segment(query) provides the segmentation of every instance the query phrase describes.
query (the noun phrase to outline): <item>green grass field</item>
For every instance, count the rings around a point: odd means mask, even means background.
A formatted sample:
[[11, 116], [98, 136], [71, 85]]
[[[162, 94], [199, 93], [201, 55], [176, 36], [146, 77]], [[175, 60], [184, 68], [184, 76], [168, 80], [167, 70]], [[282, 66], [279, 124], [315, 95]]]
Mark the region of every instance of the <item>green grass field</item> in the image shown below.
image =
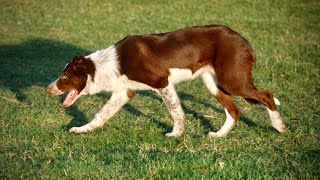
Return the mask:
[[[142, 179], [320, 179], [320, 82], [320, 2], [316, 0], [246, 1], [203, 0], [199, 1], [186, 0], [176, 1], [119, 0], [109, 1], [89, 0], [85, 1], [71, 0], [65, 1], [37, 0], [0, 0], [0, 124], [1, 128], [0, 165], [0, 179], [55, 179], [66, 178]], [[182, 137], [176, 139], [164, 137], [165, 133], [171, 131], [172, 121], [163, 103], [158, 95], [149, 91], [142, 91], [102, 128], [90, 134], [80, 135], [69, 134], [67, 130], [74, 126], [80, 126], [91, 120], [96, 112], [101, 108], [111, 95], [107, 93], [82, 97], [71, 108], [62, 108], [60, 104], [63, 97], [52, 97], [45, 93], [44, 86], [57, 78], [66, 63], [75, 55], [81, 52], [87, 54], [115, 43], [127, 35], [166, 32], [190, 26], [207, 24], [224, 24], [239, 32], [251, 42], [257, 56], [257, 63], [254, 70], [255, 84], [258, 88], [271, 90], [281, 102], [279, 110], [289, 130], [285, 133], [280, 135], [271, 126], [266, 110], [246, 103], [242, 98], [234, 97], [241, 111], [241, 119], [227, 137], [215, 139], [207, 137], [207, 132], [219, 130], [225, 120], [223, 108], [214, 97], [210, 95], [200, 79], [180, 84], [176, 87], [186, 114], [186, 130]]]

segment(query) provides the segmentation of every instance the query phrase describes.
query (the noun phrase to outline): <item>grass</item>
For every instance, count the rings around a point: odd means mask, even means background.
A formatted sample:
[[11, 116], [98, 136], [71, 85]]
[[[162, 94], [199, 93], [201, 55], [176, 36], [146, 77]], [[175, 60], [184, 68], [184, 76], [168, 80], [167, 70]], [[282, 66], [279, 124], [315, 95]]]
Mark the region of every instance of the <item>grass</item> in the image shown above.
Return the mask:
[[[139, 0], [102, 2], [97, 0], [80, 1], [72, 0], [67, 1], [1, 0], [0, 4], [0, 124], [1, 128], [0, 165], [0, 179], [51, 178], [55, 179], [66, 178], [152, 179], [319, 179], [320, 143], [319, 81], [320, 55], [320, 2], [315, 0], [306, 1], [302, 0], [262, 1], [249, 0], [243, 1], [193, 1], [189, 0], [173, 1], [153, 1]], [[208, 92], [200, 80], [179, 84], [177, 88], [186, 114], [186, 131], [182, 137], [176, 139], [163, 136], [172, 129], [172, 122], [160, 98], [152, 92], [141, 92], [101, 129], [91, 134], [81, 135], [72, 135], [67, 132], [70, 127], [82, 125], [91, 120], [96, 113], [111, 95], [106, 93], [81, 98], [71, 108], [61, 108], [60, 103], [62, 98], [48, 96], [44, 91], [44, 86], [57, 78], [67, 61], [77, 53], [82, 52], [86, 54], [114, 43], [129, 34], [144, 34], [170, 31], [188, 26], [206, 24], [222, 24], [227, 25], [244, 35], [252, 44], [257, 55], [257, 63], [254, 71], [255, 83], [259, 88], [271, 90], [281, 101], [280, 112], [289, 129], [285, 134], [279, 134], [271, 127], [266, 110], [247, 104], [240, 98], [234, 97], [242, 113], [241, 118], [231, 133], [225, 138], [213, 139], [206, 136], [209, 131], [219, 130], [225, 119], [222, 106]]]

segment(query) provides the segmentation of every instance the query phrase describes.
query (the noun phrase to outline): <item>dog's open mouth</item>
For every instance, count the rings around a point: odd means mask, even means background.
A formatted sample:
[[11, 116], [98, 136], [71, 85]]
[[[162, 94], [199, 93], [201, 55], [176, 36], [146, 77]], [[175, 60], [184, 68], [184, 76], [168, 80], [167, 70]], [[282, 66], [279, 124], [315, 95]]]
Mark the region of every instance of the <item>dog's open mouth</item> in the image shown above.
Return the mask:
[[62, 106], [67, 107], [71, 106], [75, 101], [79, 95], [79, 92], [76, 90], [74, 89], [70, 91], [67, 95], [65, 99], [62, 104]]

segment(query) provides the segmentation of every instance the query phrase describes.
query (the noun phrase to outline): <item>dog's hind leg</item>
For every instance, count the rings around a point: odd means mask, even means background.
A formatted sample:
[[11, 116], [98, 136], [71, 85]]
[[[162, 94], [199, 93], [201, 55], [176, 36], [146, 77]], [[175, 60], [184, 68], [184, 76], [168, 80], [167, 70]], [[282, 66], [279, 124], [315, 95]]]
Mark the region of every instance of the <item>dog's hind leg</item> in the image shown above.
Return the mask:
[[[259, 103], [263, 105], [267, 110], [268, 111], [272, 126], [279, 132], [281, 133], [286, 131], [287, 127], [286, 126], [282, 120], [280, 115], [277, 109], [276, 105], [280, 105], [280, 101], [276, 98], [274, 98], [271, 92], [263, 90], [257, 89], [253, 89], [255, 90], [247, 91], [247, 94], [251, 95], [249, 97], [251, 98], [245, 98], [248, 102], [255, 103]], [[246, 95], [247, 97], [249, 96], [247, 95]]]
[[175, 90], [174, 86], [171, 84], [170, 83], [167, 87], [158, 89], [158, 91], [164, 101], [167, 108], [170, 114], [173, 119], [174, 123], [173, 125], [173, 129], [171, 133], [167, 133], [166, 136], [171, 137], [177, 137], [181, 136], [184, 131], [184, 113], [179, 101], [179, 99]]
[[87, 133], [91, 132], [97, 128], [102, 127], [104, 124], [106, 122], [115, 114], [119, 111], [119, 109], [129, 101], [134, 96], [134, 92], [130, 90], [125, 90], [118, 92], [114, 92], [109, 100], [106, 105], [104, 105], [102, 109], [96, 114], [93, 120], [89, 123], [80, 127], [74, 127], [70, 129], [69, 130], [70, 133]]
[[209, 136], [214, 137], [223, 137], [227, 135], [232, 129], [238, 120], [240, 116], [240, 112], [238, 108], [232, 99], [231, 95], [226, 94], [219, 89], [217, 79], [213, 76], [215, 75], [208, 72], [204, 72], [202, 75], [203, 80], [205, 84], [209, 90], [224, 107], [226, 115], [226, 120], [224, 124], [219, 131], [215, 132], [209, 132]]

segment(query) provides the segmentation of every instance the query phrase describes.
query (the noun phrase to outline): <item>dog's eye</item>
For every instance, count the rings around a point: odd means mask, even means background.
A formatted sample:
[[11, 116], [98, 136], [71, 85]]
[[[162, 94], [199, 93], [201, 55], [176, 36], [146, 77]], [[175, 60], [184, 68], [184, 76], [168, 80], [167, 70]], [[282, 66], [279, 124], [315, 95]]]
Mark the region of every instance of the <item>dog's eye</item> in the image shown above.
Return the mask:
[[63, 80], [65, 80], [69, 77], [67, 75], [63, 75], [61, 78]]

